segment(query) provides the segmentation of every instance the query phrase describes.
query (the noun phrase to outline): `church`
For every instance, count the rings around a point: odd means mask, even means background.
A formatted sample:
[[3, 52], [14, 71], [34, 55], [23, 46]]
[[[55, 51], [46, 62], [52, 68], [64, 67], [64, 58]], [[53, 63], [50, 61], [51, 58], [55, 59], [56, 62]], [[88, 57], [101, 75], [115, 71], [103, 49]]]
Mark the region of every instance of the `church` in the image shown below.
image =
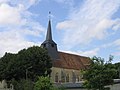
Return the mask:
[[77, 55], [64, 52], [62, 52], [58, 51], [57, 44], [53, 41], [52, 36], [51, 21], [52, 20], [49, 20], [47, 30], [46, 39], [41, 45], [41, 47], [46, 48], [48, 51], [49, 56], [51, 57], [53, 66], [52, 65], [51, 79], [53, 83], [80, 83], [78, 82], [82, 81], [82, 75], [80, 71], [83, 70], [87, 69], [90, 64], [90, 59], [89, 57], [81, 56]]

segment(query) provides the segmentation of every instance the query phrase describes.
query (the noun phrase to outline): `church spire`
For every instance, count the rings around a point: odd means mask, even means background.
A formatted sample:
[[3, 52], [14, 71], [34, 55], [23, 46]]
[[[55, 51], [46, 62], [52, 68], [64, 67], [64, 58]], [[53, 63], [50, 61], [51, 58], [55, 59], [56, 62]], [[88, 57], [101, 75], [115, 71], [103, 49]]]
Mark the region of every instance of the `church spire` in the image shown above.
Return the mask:
[[51, 28], [51, 21], [49, 20], [48, 26], [47, 30], [46, 41], [52, 41], [52, 37]]
[[57, 49], [57, 44], [53, 41], [52, 36], [51, 22], [50, 17], [51, 19], [50, 14], [51, 14], [49, 11], [49, 19], [48, 26], [47, 30], [46, 39], [41, 45], [41, 47], [46, 48], [48, 52], [48, 53], [52, 60], [58, 60], [59, 58], [59, 57]]

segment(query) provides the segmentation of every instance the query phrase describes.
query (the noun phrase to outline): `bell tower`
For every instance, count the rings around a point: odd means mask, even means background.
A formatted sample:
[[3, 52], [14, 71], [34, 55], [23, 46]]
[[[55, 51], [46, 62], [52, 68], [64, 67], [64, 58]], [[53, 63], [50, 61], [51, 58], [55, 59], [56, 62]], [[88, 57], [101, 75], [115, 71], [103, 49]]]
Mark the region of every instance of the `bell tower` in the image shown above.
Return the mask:
[[48, 51], [49, 56], [53, 59], [51, 60], [55, 60], [59, 59], [58, 51], [57, 48], [57, 44], [53, 41], [52, 37], [51, 24], [51, 20], [49, 18], [48, 26], [47, 30], [46, 39], [41, 45], [42, 47], [47, 49]]

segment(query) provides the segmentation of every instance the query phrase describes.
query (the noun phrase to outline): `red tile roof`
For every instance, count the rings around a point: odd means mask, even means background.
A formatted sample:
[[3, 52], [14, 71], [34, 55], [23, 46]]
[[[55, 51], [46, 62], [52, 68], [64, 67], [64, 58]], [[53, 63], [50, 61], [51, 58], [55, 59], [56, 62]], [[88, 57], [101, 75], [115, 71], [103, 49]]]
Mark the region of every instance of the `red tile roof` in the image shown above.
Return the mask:
[[54, 60], [53, 63], [53, 67], [64, 68], [69, 69], [73, 69], [78, 70], [85, 69], [90, 65], [90, 61], [91, 62], [89, 57], [80, 56], [78, 55], [72, 54], [61, 52], [59, 52], [60, 59], [58, 60]]

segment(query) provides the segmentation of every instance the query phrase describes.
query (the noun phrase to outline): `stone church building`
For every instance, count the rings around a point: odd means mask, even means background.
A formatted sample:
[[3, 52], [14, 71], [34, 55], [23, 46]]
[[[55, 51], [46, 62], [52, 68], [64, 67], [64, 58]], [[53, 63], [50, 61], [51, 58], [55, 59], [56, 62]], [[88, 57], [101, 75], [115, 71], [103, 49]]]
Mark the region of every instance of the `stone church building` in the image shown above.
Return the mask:
[[80, 70], [84, 70], [87, 69], [87, 68], [90, 64], [90, 59], [87, 57], [77, 55], [64, 52], [62, 52], [58, 51], [57, 46], [57, 44], [53, 41], [52, 36], [51, 21], [52, 20], [49, 20], [48, 25], [46, 37], [46, 39], [41, 45], [41, 47], [46, 48], [47, 48], [49, 56], [51, 57], [53, 65], [52, 68], [51, 78], [54, 83], [76, 83], [82, 81], [82, 75], [80, 71]]

